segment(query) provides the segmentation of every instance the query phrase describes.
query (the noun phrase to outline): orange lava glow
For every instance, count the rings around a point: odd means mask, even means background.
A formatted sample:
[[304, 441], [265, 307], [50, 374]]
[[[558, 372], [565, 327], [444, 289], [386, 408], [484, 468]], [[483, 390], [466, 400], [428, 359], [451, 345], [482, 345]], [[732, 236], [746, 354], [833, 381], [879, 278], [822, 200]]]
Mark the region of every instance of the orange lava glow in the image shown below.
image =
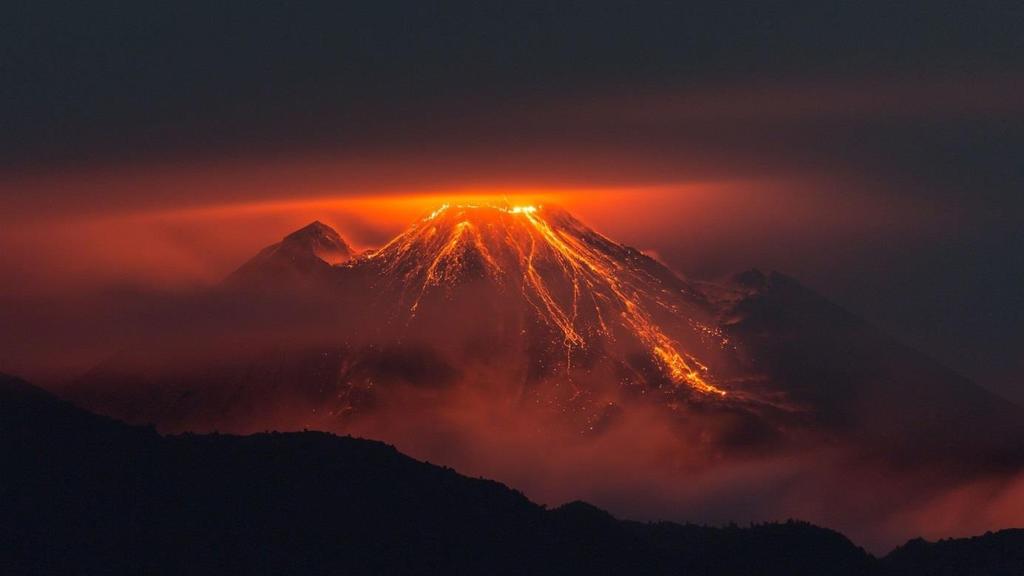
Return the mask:
[[[415, 314], [425, 293], [432, 288], [455, 283], [478, 260], [486, 276], [515, 284], [540, 318], [560, 332], [564, 343], [567, 369], [572, 367], [574, 352], [588, 347], [586, 331], [580, 328], [584, 306], [594, 319], [597, 335], [603, 338], [615, 338], [605, 319], [614, 314], [650, 352], [675, 384], [688, 386], [701, 393], [725, 395], [725, 391], [709, 383], [706, 376], [707, 367], [688, 354], [654, 322], [643, 301], [660, 301], [656, 294], [643, 294], [642, 284], [635, 281], [639, 273], [610, 256], [605, 246], [619, 246], [603, 236], [589, 242], [569, 231], [579, 224], [563, 211], [536, 205], [478, 204], [444, 204], [380, 249], [365, 256], [383, 262], [388, 274], [402, 276], [407, 291], [415, 292], [409, 310]], [[564, 279], [568, 285], [568, 298], [560, 298], [557, 282]], [[409, 254], [430, 254], [433, 258], [405, 258]], [[559, 270], [558, 274], [542, 270], [542, 266]]]

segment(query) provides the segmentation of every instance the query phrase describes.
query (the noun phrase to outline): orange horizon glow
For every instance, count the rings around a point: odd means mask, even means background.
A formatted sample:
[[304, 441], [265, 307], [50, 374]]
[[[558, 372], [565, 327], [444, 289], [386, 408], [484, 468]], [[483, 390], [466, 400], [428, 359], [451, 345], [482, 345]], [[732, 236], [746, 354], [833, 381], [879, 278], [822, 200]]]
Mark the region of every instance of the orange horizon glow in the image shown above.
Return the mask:
[[[892, 199], [860, 199], [837, 208], [834, 191], [813, 177], [683, 179], [656, 171], [645, 177], [603, 176], [610, 167], [621, 165], [639, 170], [636, 158], [611, 159], [597, 154], [588, 161], [589, 173], [580, 176], [577, 156], [560, 157], [558, 170], [542, 162], [511, 177], [502, 169], [486, 174], [486, 165], [468, 167], [449, 159], [428, 165], [412, 160], [376, 161], [372, 156], [360, 162], [322, 159], [264, 164], [240, 163], [148, 167], [128, 166], [0, 180], [0, 190], [11, 191], [4, 208], [12, 218], [0, 235], [0, 242], [14, 248], [0, 255], [0, 269], [16, 270], [20, 280], [15, 290], [58, 292], [57, 282], [75, 288], [120, 285], [179, 288], [217, 283], [261, 249], [315, 219], [331, 225], [358, 251], [377, 249], [442, 204], [558, 205], [618, 242], [633, 246], [685, 273], [718, 274], [755, 265], [794, 270], [790, 264], [763, 256], [765, 245], [786, 245], [785, 259], [803, 262], [795, 253], [814, 259], [822, 252], [807, 253], [807, 238], [839, 244], [862, 241], [866, 224], [875, 233], [904, 233], [909, 223], [922, 222], [939, 231], [935, 221], [947, 217], [919, 204], [893, 205]], [[57, 190], [67, 201], [41, 203], [35, 200]]]

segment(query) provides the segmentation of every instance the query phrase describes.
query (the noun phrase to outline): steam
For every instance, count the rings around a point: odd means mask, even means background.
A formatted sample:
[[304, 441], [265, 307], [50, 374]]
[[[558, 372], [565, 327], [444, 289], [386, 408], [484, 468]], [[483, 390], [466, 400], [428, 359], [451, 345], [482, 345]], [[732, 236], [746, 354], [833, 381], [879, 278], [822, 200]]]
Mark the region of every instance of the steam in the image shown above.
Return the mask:
[[856, 448], [812, 443], [787, 452], [734, 453], [717, 443], [715, 426], [696, 415], [671, 415], [648, 404], [622, 405], [611, 423], [596, 433], [566, 426], [564, 415], [533, 403], [500, 398], [498, 387], [485, 385], [488, 375], [478, 374], [453, 390], [425, 394], [409, 389], [394, 390], [387, 410], [356, 421], [344, 431], [386, 441], [415, 457], [455, 468], [464, 474], [496, 479], [524, 492], [531, 499], [550, 506], [582, 498], [625, 518], [722, 524], [801, 519], [838, 530], [875, 553], [883, 553], [913, 537], [937, 538], [977, 534], [989, 530], [1019, 526], [1024, 518], [1024, 476], [987, 475], [974, 478], [942, 479], [942, 469], [901, 469], [864, 457]]

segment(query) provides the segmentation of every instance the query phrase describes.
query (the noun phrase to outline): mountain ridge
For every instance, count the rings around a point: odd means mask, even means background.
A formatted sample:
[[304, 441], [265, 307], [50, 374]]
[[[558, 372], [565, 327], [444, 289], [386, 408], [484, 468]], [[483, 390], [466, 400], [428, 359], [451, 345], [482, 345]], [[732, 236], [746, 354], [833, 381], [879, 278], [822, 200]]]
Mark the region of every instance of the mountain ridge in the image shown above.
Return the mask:
[[[1024, 412], [901, 344], [781, 273], [750, 270], [723, 284], [689, 282], [636, 250], [603, 237], [557, 206], [442, 206], [378, 249], [354, 257], [338, 233], [317, 220], [267, 247], [228, 278], [223, 298], [231, 316], [259, 316], [274, 307], [310, 304], [312, 328], [297, 328], [322, 335], [303, 352], [288, 353], [274, 362], [297, 367], [291, 378], [297, 387], [324, 391], [314, 427], [332, 427], [323, 414], [354, 414], [381, 403], [382, 392], [393, 384], [444, 388], [483, 369], [492, 378], [508, 380], [505, 394], [579, 416], [579, 427], [603, 426], [609, 411], [637, 397], [678, 407], [705, 406], [699, 410], [741, 414], [765, 440], [797, 420], [839, 433], [867, 425], [876, 442], [915, 445], [914, 439], [933, 434], [947, 438], [938, 445], [963, 445], [961, 452], [991, 456], [987, 442], [1012, 461], [1023, 462]], [[95, 397], [116, 394], [104, 381], [124, 381], [101, 366], [69, 391], [74, 398], [102, 411]], [[343, 247], [350, 259], [334, 266], [316, 255], [321, 242]], [[110, 370], [149, 381], [166, 368], [138, 366]], [[322, 376], [303, 375], [303, 356], [317, 357]], [[974, 420], [982, 434], [962, 435], [957, 418]], [[187, 360], [174, 368], [176, 380], [188, 383]], [[257, 295], [270, 290], [282, 295], [271, 302]], [[165, 409], [145, 410], [159, 424]], [[920, 398], [934, 398], [937, 405], [921, 404]], [[914, 410], [912, 418], [900, 418], [904, 409]], [[271, 333], [270, 348], [281, 349]], [[102, 384], [108, 391], [89, 392]]]
[[[657, 262], [594, 231], [557, 207], [447, 207], [418, 221], [385, 246], [333, 266], [317, 258], [313, 267], [281, 258], [203, 296], [200, 327], [174, 346], [158, 331], [65, 388], [65, 395], [87, 409], [168, 432], [322, 430], [385, 439], [413, 455], [512, 482], [539, 499], [585, 497], [617, 512], [649, 518], [668, 503], [719, 520], [718, 502], [755, 501], [765, 507], [749, 517], [776, 517], [789, 511], [779, 492], [816, 505], [812, 520], [833, 523], [864, 541], [891, 515], [929, 505], [948, 491], [979, 481], [1009, 486], [1024, 468], [1024, 413], [781, 273], [748, 271], [722, 283], [698, 282], [678, 276]], [[748, 466], [754, 479], [707, 498], [700, 481]], [[609, 497], [603, 482], [627, 482], [638, 497], [626, 501]], [[890, 492], [864, 490], [854, 478], [886, 477]], [[887, 546], [913, 532], [901, 532], [871, 546]], [[673, 375], [673, 358], [689, 366]], [[569, 485], [588, 487], [573, 495], [565, 490]], [[833, 500], [835, 491], [847, 491], [848, 498]]]

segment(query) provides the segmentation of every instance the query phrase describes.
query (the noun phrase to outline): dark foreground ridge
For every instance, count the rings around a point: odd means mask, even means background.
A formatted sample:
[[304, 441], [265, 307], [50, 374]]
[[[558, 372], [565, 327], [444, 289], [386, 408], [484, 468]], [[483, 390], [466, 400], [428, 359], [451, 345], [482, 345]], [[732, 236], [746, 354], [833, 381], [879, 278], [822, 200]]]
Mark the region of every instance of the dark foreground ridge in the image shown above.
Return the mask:
[[521, 494], [495, 482], [464, 477], [449, 469], [413, 460], [382, 443], [314, 432], [246, 436], [204, 435], [160, 436], [151, 429], [131, 426], [85, 412], [13, 377], [0, 376], [0, 454], [5, 472], [0, 477], [0, 564], [5, 574], [708, 574], [1021, 574], [1024, 564], [1024, 532], [1012, 531], [931, 545], [915, 540], [881, 561], [873, 558], [838, 533], [800, 522], [726, 528], [621, 521], [583, 502], [549, 510], [532, 503]]

